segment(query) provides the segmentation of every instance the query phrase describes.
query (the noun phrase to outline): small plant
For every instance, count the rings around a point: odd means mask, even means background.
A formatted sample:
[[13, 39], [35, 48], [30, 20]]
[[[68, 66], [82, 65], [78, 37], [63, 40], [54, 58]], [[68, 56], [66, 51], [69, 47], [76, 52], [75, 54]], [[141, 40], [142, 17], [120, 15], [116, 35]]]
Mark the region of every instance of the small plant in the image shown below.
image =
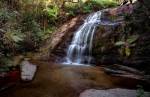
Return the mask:
[[131, 52], [130, 46], [131, 47], [132, 47], [136, 45], [135, 42], [137, 40], [139, 36], [137, 35], [131, 35], [133, 36], [129, 36], [128, 39], [127, 39], [124, 41], [117, 41], [115, 44], [115, 46], [120, 47], [120, 52], [123, 56], [124, 53], [127, 57], [130, 56]]
[[140, 85], [138, 85], [137, 88], [138, 88], [137, 91], [137, 97], [144, 97], [144, 90], [142, 86]]
[[83, 13], [88, 13], [92, 12], [92, 7], [93, 9], [92, 3], [86, 3], [88, 4], [84, 4], [83, 7]]
[[4, 25], [8, 20], [10, 17], [10, 15], [7, 9], [1, 8], [0, 11], [0, 24], [1, 26], [4, 22]]
[[104, 8], [116, 6], [118, 4], [116, 0], [91, 0], [92, 4], [96, 4], [97, 6], [101, 6], [101, 8]]
[[44, 10], [45, 14], [47, 15], [48, 19], [49, 22], [55, 24], [57, 19], [58, 19], [59, 11], [60, 10], [58, 6], [56, 5], [50, 5], [45, 9]]

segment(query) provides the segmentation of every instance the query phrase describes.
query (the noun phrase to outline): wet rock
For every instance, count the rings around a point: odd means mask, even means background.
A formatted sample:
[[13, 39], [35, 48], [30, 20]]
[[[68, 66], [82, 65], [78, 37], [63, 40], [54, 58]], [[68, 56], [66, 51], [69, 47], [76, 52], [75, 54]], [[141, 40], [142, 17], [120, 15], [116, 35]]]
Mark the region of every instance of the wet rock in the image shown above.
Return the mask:
[[109, 15], [110, 16], [117, 16], [125, 14], [131, 14], [133, 11], [133, 5], [131, 4], [126, 4], [128, 5], [123, 5], [115, 8], [111, 8], [107, 9], [104, 10], [105, 14]]
[[[92, 89], [86, 90], [85, 91], [81, 93], [79, 97], [137, 97], [138, 95], [137, 91], [135, 90], [123, 89], [117, 88], [115, 89], [101, 90]], [[143, 96], [141, 97], [150, 97], [150, 92], [144, 92]]]

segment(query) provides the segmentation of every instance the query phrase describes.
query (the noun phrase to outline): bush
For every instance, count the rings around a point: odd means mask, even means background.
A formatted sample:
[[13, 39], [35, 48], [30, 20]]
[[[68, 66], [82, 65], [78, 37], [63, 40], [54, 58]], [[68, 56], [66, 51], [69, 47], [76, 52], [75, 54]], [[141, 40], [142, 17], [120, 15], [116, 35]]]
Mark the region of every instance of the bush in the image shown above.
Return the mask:
[[116, 0], [90, 0], [86, 2], [82, 2], [82, 0], [80, 2], [75, 4], [73, 3], [67, 3], [65, 6], [65, 11], [69, 13], [69, 15], [75, 15], [81, 13], [79, 14], [84, 13], [91, 13], [92, 11], [96, 11], [100, 10], [104, 8], [116, 6], [117, 4], [118, 3], [114, 1]]
[[45, 14], [48, 19], [48, 21], [52, 26], [52, 24], [56, 24], [56, 20], [58, 19], [59, 11], [60, 10], [58, 6], [56, 5], [50, 5], [44, 9]]

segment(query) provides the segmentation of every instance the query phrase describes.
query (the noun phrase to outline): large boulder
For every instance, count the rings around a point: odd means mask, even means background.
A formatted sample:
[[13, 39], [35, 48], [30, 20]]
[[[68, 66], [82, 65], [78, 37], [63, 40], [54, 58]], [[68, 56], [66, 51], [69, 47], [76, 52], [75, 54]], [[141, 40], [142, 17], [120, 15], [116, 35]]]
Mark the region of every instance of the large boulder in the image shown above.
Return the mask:
[[81, 93], [79, 97], [150, 97], [150, 92], [143, 92], [143, 94], [140, 94], [136, 91], [138, 90], [134, 90], [124, 89], [117, 88], [115, 89], [101, 90], [92, 89], [86, 90], [85, 91]]

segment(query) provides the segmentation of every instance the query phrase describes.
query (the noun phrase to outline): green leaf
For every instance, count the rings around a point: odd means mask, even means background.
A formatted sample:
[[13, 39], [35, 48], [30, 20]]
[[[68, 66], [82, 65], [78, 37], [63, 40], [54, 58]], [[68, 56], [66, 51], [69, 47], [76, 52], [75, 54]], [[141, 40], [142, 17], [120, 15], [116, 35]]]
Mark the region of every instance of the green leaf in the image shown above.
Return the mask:
[[23, 41], [23, 36], [24, 38], [23, 34], [19, 33], [15, 32], [17, 33], [13, 33], [12, 31], [11, 36], [11, 37], [14, 42], [18, 42]]
[[20, 37], [15, 35], [13, 36], [12, 37], [13, 41], [17, 42], [22, 41], [24, 40]]
[[125, 42], [121, 41], [119, 41], [115, 43], [115, 46], [120, 46], [125, 45]]
[[127, 40], [127, 43], [131, 44], [136, 41], [139, 37], [138, 35], [134, 35], [130, 36]]
[[125, 51], [126, 56], [130, 56], [131, 52], [131, 50], [128, 46], [127, 48], [126, 46]]

